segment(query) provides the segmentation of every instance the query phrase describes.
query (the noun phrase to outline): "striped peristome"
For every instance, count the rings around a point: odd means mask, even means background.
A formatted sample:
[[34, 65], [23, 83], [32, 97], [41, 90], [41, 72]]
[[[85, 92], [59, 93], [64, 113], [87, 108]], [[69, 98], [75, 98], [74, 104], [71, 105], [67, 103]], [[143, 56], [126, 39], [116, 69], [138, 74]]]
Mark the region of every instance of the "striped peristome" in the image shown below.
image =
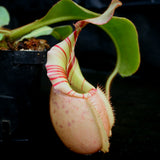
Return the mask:
[[[71, 35], [61, 42], [52, 47], [50, 51], [48, 52], [46, 68], [47, 70], [47, 74], [52, 84], [56, 89], [63, 90], [64, 93], [72, 95], [79, 97], [86, 97], [91, 94], [89, 93], [84, 93], [94, 89], [94, 87], [88, 83], [82, 75], [78, 62], [77, 58], [75, 56], [74, 49], [77, 38], [78, 37], [74, 35], [77, 35], [79, 31], [75, 30]], [[81, 91], [82, 93], [83, 94], [78, 94], [80, 93], [74, 91], [72, 88], [73, 88], [78, 91]], [[65, 87], [65, 91], [64, 89]]]

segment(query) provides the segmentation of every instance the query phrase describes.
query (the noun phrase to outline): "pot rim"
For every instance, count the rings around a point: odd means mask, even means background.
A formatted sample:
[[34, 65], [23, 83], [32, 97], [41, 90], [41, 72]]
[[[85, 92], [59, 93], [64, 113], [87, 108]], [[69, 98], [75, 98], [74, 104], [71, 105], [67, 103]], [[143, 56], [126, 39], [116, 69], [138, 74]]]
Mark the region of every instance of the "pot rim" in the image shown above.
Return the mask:
[[14, 64], [42, 64], [46, 63], [47, 55], [47, 51], [26, 51], [28, 50], [20, 51], [4, 50], [0, 50], [0, 61], [2, 57], [5, 58], [6, 58], [10, 57], [12, 60]]

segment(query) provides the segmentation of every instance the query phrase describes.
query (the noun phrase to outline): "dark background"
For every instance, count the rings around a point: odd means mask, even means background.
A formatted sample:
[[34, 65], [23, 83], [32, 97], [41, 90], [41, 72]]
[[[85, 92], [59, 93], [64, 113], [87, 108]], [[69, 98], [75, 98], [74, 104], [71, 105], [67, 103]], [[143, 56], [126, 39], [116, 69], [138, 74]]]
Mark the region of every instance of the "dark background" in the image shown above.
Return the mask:
[[[46, 72], [44, 67], [41, 80], [40, 96], [38, 104], [38, 109], [34, 109], [34, 126], [32, 131], [33, 138], [33, 142], [19, 142], [15, 144], [19, 147], [22, 146], [28, 146], [27, 151], [23, 150], [24, 153], [35, 153], [35, 155], [40, 155], [44, 153], [46, 155], [53, 155], [54, 159], [61, 159], [56, 156], [62, 157], [64, 156], [69, 159], [97, 159], [112, 159], [121, 158], [140, 159], [141, 157], [152, 156], [156, 157], [160, 150], [160, 129], [159, 125], [160, 119], [160, 112], [159, 91], [160, 87], [159, 83], [160, 77], [160, 34], [159, 30], [160, 26], [160, 0], [122, 0], [123, 6], [116, 10], [115, 15], [125, 17], [131, 20], [135, 25], [138, 31], [141, 56], [141, 64], [138, 72], [132, 76], [127, 78], [122, 78], [118, 75], [114, 81], [111, 88], [111, 100], [115, 111], [116, 121], [113, 131], [113, 135], [111, 139], [111, 143], [110, 152], [106, 154], [98, 153], [88, 156], [77, 155], [69, 151], [62, 144], [55, 133], [50, 121], [48, 109], [48, 103], [50, 86], [50, 82], [46, 76]], [[97, 84], [104, 85], [107, 77], [115, 66], [116, 58], [116, 54], [114, 46], [109, 37], [102, 31], [98, 28], [89, 24], [81, 33], [76, 48], [76, 55], [79, 59], [80, 65], [85, 76], [89, 81], [95, 85]], [[0, 5], [4, 6], [9, 10], [11, 18], [10, 28], [15, 28], [33, 21], [44, 16], [53, 4], [57, 2], [56, 0], [1, 0]], [[110, 1], [104, 0], [74, 0], [79, 4], [91, 10], [101, 13], [105, 10]], [[45, 37], [51, 46], [58, 42], [53, 38], [49, 37]], [[38, 152], [34, 150], [38, 148]], [[14, 145], [9, 146], [14, 148]]]

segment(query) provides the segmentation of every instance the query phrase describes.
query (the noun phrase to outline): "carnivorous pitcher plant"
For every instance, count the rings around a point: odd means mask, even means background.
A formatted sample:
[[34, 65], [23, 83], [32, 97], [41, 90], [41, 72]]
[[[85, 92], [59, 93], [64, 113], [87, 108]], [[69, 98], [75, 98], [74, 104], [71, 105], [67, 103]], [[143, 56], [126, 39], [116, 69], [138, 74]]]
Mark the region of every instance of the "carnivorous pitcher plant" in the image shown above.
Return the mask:
[[[56, 131], [63, 143], [70, 149], [75, 152], [83, 154], [90, 154], [98, 151], [109, 152], [109, 137], [112, 135], [111, 131], [115, 120], [113, 111], [110, 100], [110, 89], [111, 83], [115, 76], [118, 74], [124, 77], [130, 76], [136, 72], [139, 67], [140, 61], [140, 55], [139, 50], [138, 37], [136, 29], [132, 22], [125, 18], [113, 16], [115, 9], [123, 4], [118, 0], [112, 0], [107, 10], [102, 15], [88, 10], [77, 4], [71, 0], [61, 0], [55, 4], [44, 17], [24, 26], [11, 30], [5, 28], [3, 27], [9, 23], [9, 15], [4, 7], [0, 7], [0, 48], [6, 49], [10, 49], [10, 46], [15, 49], [16, 44], [24, 39], [38, 36], [51, 34], [57, 38], [63, 40], [54, 46], [48, 51], [46, 67], [47, 74], [52, 84], [50, 99], [50, 112], [51, 120]], [[117, 60], [115, 68], [107, 80], [105, 88], [105, 92], [99, 87], [96, 88], [85, 79], [82, 74], [76, 57], [74, 51], [79, 34], [85, 27], [89, 23], [96, 25], [102, 29], [105, 33], [109, 35], [115, 46], [117, 54]], [[52, 28], [48, 25], [71, 20], [80, 20], [75, 23], [75, 30], [72, 32], [71, 26], [65, 26], [56, 28]]]
[[[136, 29], [132, 23], [128, 19], [113, 16], [114, 12], [117, 7], [121, 6], [121, 2], [117, 0], [113, 0], [108, 8], [104, 13], [100, 15], [87, 10], [68, 0], [62, 0], [58, 3], [66, 3], [70, 9], [74, 14], [72, 15], [73, 19], [77, 17], [81, 19], [75, 23], [75, 31], [61, 42], [52, 47], [48, 52], [47, 57], [46, 70], [47, 68], [47, 74], [52, 84], [50, 96], [50, 112], [51, 120], [56, 131], [63, 143], [70, 149], [75, 152], [83, 154], [90, 154], [98, 151], [109, 152], [109, 138], [112, 134], [111, 130], [115, 120], [113, 111], [110, 100], [110, 86], [113, 79], [118, 73], [123, 77], [132, 75], [138, 69], [140, 61], [138, 38]], [[111, 38], [115, 45], [117, 52], [117, 62], [115, 68], [107, 80], [104, 93], [100, 87], [96, 88], [85, 79], [82, 74], [74, 51], [77, 39], [80, 33], [88, 23], [96, 25], [103, 29]], [[66, 12], [66, 16], [71, 16], [71, 13]]]

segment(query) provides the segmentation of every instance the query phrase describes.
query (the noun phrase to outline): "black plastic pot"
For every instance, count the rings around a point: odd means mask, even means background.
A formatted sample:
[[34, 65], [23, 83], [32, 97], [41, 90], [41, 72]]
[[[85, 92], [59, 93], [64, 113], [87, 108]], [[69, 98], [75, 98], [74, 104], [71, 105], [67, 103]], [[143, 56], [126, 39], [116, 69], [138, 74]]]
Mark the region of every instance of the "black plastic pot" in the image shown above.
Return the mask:
[[0, 51], [0, 142], [3, 143], [17, 141], [28, 141], [31, 139], [32, 123], [33, 119], [32, 115], [32, 111], [38, 100], [40, 81], [41, 74], [43, 66], [46, 60], [46, 52], [28, 51]]

